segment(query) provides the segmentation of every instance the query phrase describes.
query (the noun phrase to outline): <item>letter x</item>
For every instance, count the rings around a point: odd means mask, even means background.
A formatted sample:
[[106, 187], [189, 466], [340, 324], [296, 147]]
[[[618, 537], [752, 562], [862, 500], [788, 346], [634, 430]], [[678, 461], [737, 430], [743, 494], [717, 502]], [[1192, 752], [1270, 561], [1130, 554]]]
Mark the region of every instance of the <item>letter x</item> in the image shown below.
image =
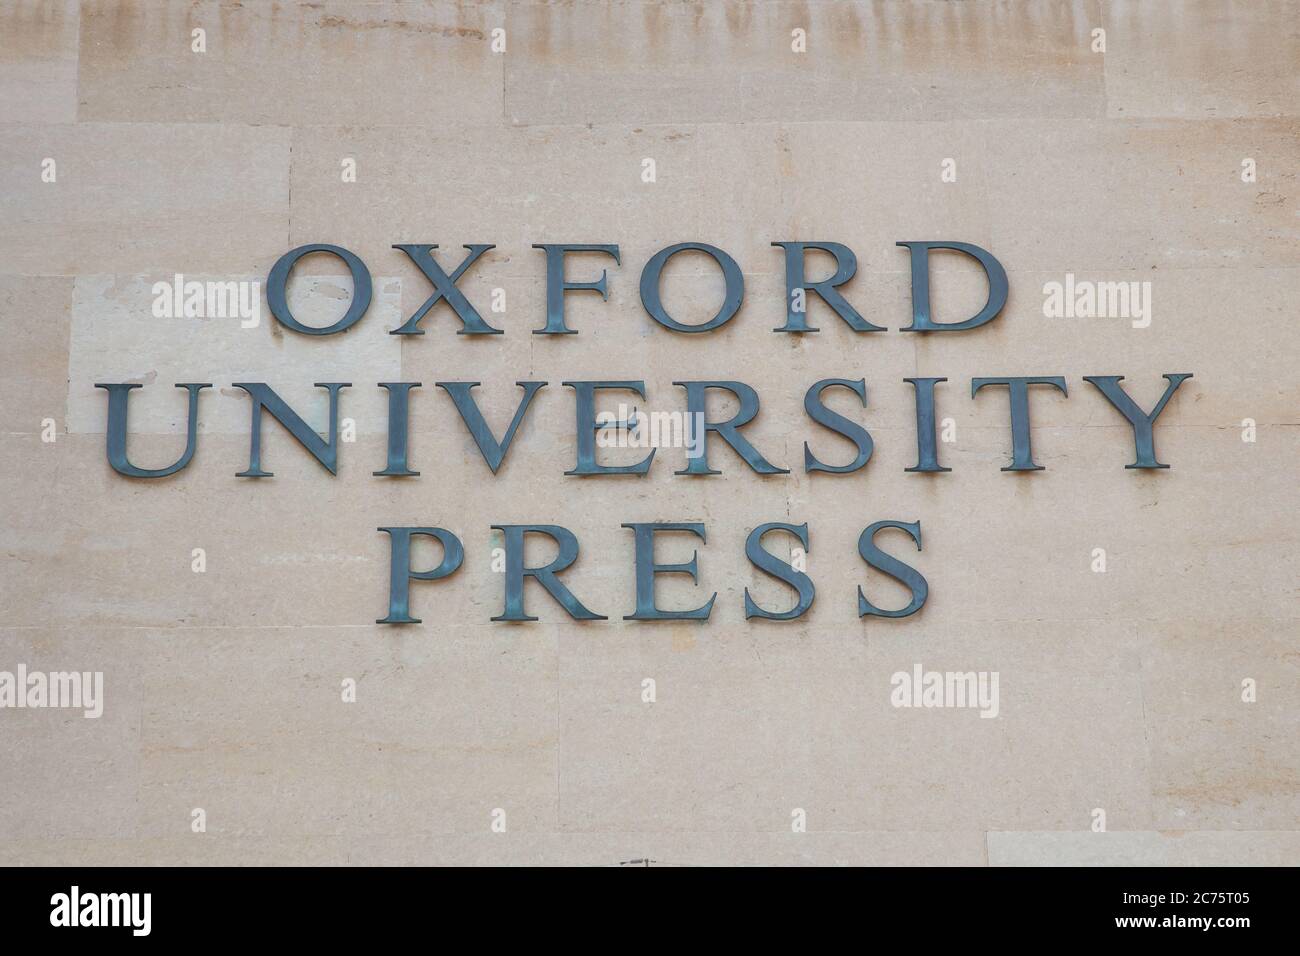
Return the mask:
[[437, 244], [395, 244], [393, 248], [402, 250], [434, 285], [435, 291], [404, 325], [390, 332], [390, 334], [424, 334], [424, 330], [419, 327], [420, 320], [444, 297], [460, 319], [465, 327], [456, 334], [502, 334], [502, 330], [491, 327], [486, 323], [461, 291], [456, 287], [456, 283], [469, 267], [486, 251], [495, 247], [490, 244], [473, 244], [464, 246], [470, 253], [449, 277], [434, 259], [430, 251], [438, 248]]

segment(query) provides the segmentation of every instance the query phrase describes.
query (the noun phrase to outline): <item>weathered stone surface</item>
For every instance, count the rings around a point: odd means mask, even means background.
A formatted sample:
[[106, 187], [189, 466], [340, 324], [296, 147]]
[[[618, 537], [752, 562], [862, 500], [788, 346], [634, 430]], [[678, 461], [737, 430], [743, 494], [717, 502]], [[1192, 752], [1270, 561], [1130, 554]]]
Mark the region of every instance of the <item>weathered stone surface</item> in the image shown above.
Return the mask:
[[69, 373], [69, 349], [73, 288], [74, 280], [69, 277], [0, 275], [0, 313], [13, 319], [5, 326], [7, 359], [0, 367], [0, 405], [4, 410], [5, 422], [0, 431], [17, 434], [41, 433], [47, 419], [53, 420], [58, 434], [66, 431], [66, 407]]
[[[1089, 52], [1089, 29], [1101, 21], [1095, 0], [965, 8], [936, 3], [897, 5], [779, 2], [756, 5], [730, 0], [719, 4], [615, 3], [595, 13], [581, 6], [522, 4], [509, 10], [509, 28], [520, 50], [506, 65], [506, 114], [511, 123], [605, 124], [623, 122], [632, 103], [640, 122], [738, 123], [796, 118], [810, 120], [900, 119], [923, 120], [1020, 116], [1101, 116], [1104, 106], [1102, 57]], [[795, 30], [804, 30], [807, 53], [794, 52]]]
[[40, 2], [10, 4], [0, 16], [0, 122], [71, 123], [77, 120], [79, 0], [40, 0]]
[[[0, 709], [0, 864], [1176, 864], [1293, 864], [1300, 860], [1297, 740], [1297, 356], [1296, 3], [621, 3], [55, 3], [13, 3], [0, 14], [0, 411], [0, 669], [103, 672], [104, 716], [63, 709]], [[760, 476], [714, 436], [708, 477], [679, 476], [686, 449], [659, 447], [647, 476], [578, 477], [574, 381], [643, 381], [646, 393], [601, 392], [598, 411], [684, 412], [684, 381], [744, 381], [758, 392], [761, 411], [741, 432], [782, 474]], [[282, 254], [303, 243], [336, 243], [361, 256], [375, 280], [370, 313], [340, 337], [301, 336], [277, 325], [265, 304], [266, 275]], [[1007, 267], [1010, 298], [996, 322], [971, 332], [913, 335], [907, 239], [975, 242]], [[670, 332], [646, 316], [638, 284], [651, 255], [684, 240], [712, 243], [735, 258], [745, 278], [744, 305], [712, 334]], [[562, 524], [579, 538], [580, 556], [561, 578], [602, 621], [575, 623], [534, 581], [525, 585], [530, 624], [493, 623], [504, 603], [500, 524]], [[815, 334], [787, 335], [783, 240], [843, 242], [857, 254], [858, 272], [840, 291], [882, 333], [855, 333], [816, 295], [806, 303]], [[389, 526], [444, 526], [464, 542], [465, 564], [448, 580], [412, 583], [413, 626], [378, 626], [387, 609]], [[325, 382], [345, 381], [337, 477], [268, 417], [261, 442], [268, 479], [249, 479], [249, 399], [233, 382], [266, 381], [318, 432], [326, 428]], [[182, 382], [207, 382], [193, 464], [164, 481], [115, 475], [105, 457], [106, 381], [145, 384], [131, 396], [130, 460], [148, 468], [170, 464], [184, 447]], [[636, 622], [633, 522], [702, 522], [708, 536], [661, 535], [658, 563], [698, 562], [698, 576], [660, 575], [657, 606], [685, 611], [717, 595], [710, 622]], [[450, 272], [472, 242], [495, 244], [458, 284], [499, 336], [467, 336], [446, 302], [429, 312], [418, 336], [389, 335], [427, 301], [431, 283], [394, 243], [431, 243]], [[746, 536], [770, 521], [809, 525], [807, 555], [788, 534], [764, 539], [773, 555], [806, 562], [817, 597], [798, 622], [745, 620], [745, 595], [773, 612], [793, 606], [794, 593], [745, 559]], [[858, 616], [857, 589], [883, 608], [903, 607], [908, 590], [858, 557], [861, 530], [879, 519], [921, 523], [922, 549], [895, 530], [877, 542], [928, 580], [926, 607], [902, 621]], [[261, 317], [154, 317], [154, 284], [192, 280], [257, 283]], [[894, 676], [922, 671], [999, 675], [996, 719], [973, 707], [897, 707]], [[804, 393], [822, 378], [865, 380], [868, 401], [832, 388], [826, 404], [871, 432], [871, 462], [848, 476], [804, 472], [805, 447], [828, 464], [850, 461], [854, 446], [804, 415]], [[622, 259], [571, 255], [570, 281], [608, 276], [608, 295], [567, 294], [568, 336], [545, 336], [546, 259], [533, 243], [617, 243]], [[969, 392], [972, 377], [1063, 375], [1070, 396], [1034, 391], [1031, 437], [1040, 472], [1013, 475], [1006, 391]], [[1154, 428], [1162, 471], [1135, 471], [1133, 430], [1082, 376], [1115, 375], [1144, 410], [1174, 373], [1191, 372]], [[675, 257], [660, 283], [665, 308], [681, 322], [707, 322], [724, 299], [722, 275], [706, 256]], [[323, 326], [342, 314], [353, 287], [337, 260], [317, 255], [296, 266], [289, 301], [302, 321]], [[488, 425], [501, 438], [528, 381], [545, 382], [495, 476], [439, 382], [470, 382]], [[936, 252], [930, 291], [936, 319], [957, 322], [981, 309], [988, 285], [972, 259]], [[1046, 315], [1049, 283], [1137, 283], [1142, 308], [1075, 317]], [[936, 377], [942, 474], [907, 474], [917, 457], [912, 377]], [[385, 478], [388, 381], [411, 381], [410, 478]], [[634, 463], [646, 448], [599, 448], [601, 463]], [[726, 419], [737, 402], [713, 392], [709, 419]], [[439, 549], [418, 542], [414, 565], [433, 567]], [[537, 538], [525, 557], [543, 564], [555, 546]], [[829, 257], [811, 255], [809, 277], [830, 274]]]
[[[231, 124], [226, 126], [80, 123], [73, 125], [0, 124], [0, 174], [6, 183], [0, 206], [6, 227], [0, 238], [0, 254], [5, 272], [29, 275], [134, 274], [140, 272], [211, 274], [265, 272], [284, 250], [288, 231], [289, 133], [280, 128]], [[57, 180], [42, 181], [42, 162], [53, 158]]]
[[1134, 832], [989, 832], [988, 837], [988, 863], [994, 866], [1286, 866], [1292, 864], [1300, 848], [1294, 831], [1186, 831]]
[[1126, 0], [1105, 0], [1102, 10], [1109, 41], [1106, 62], [1107, 115], [1112, 117], [1171, 116], [1193, 119], [1236, 117], [1297, 116], [1300, 106], [1300, 85], [1294, 68], [1300, 55], [1300, 33], [1295, 29], [1300, 7], [1294, 0], [1267, 0], [1253, 3], [1194, 0], [1190, 2]]
[[[1008, 268], [1070, 270], [1154, 270], [1176, 268], [1294, 266], [1300, 256], [1300, 229], [1293, 214], [1298, 181], [1291, 158], [1300, 146], [1300, 131], [1292, 120], [1225, 120], [997, 121], [982, 125], [986, 188], [1001, 200], [991, 207], [993, 245]], [[1256, 161], [1256, 181], [1242, 182], [1242, 161], [1250, 157]]]
[[[503, 57], [490, 52], [490, 31], [505, 22], [499, 4], [415, 3], [408, 0], [356, 3], [338, 0], [292, 8], [221, 2], [105, 2], [82, 3], [80, 117], [84, 121], [304, 125], [342, 123], [434, 124], [501, 121]], [[205, 52], [194, 52], [194, 29], [205, 30]]]

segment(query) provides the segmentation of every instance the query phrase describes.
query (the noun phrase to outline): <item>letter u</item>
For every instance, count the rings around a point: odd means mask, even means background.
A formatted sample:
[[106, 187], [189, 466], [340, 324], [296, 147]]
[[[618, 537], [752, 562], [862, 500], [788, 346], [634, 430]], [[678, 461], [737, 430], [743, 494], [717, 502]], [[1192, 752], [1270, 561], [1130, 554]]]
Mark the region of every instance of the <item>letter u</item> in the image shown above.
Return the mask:
[[196, 447], [198, 396], [202, 389], [211, 387], [211, 383], [178, 383], [175, 387], [187, 389], [188, 395], [188, 418], [186, 448], [181, 457], [171, 466], [158, 469], [141, 469], [129, 463], [126, 450], [128, 431], [128, 400], [130, 390], [143, 387], [135, 383], [107, 384], [97, 383], [95, 387], [107, 390], [109, 394], [109, 406], [106, 439], [108, 461], [115, 471], [125, 476], [139, 478], [159, 478], [171, 475], [187, 466], [192, 458]]

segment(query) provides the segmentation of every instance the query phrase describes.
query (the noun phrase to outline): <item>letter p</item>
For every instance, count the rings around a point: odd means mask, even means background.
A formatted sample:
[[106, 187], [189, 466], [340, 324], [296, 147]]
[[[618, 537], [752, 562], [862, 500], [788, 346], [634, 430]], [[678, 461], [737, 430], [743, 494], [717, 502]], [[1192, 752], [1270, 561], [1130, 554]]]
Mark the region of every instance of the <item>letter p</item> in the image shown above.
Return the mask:
[[[391, 547], [389, 608], [387, 617], [375, 622], [381, 624], [398, 624], [421, 623], [421, 619], [410, 617], [410, 580], [435, 580], [447, 577], [460, 568], [464, 558], [463, 546], [455, 534], [440, 528], [426, 527], [382, 527], [377, 529], [390, 535]], [[437, 538], [443, 549], [443, 559], [435, 569], [415, 572], [410, 566], [412, 539], [418, 535]]]

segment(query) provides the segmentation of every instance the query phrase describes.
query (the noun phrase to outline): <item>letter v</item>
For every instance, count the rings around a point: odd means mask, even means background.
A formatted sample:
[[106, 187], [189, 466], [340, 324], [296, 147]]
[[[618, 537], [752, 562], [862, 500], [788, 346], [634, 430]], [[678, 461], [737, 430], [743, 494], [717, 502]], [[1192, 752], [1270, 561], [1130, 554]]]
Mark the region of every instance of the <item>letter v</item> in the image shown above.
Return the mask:
[[548, 382], [520, 382], [515, 383], [524, 388], [525, 392], [501, 444], [496, 440], [470, 391], [481, 382], [435, 382], [436, 386], [448, 392], [491, 471], [496, 474], [528, 409], [535, 394]]

